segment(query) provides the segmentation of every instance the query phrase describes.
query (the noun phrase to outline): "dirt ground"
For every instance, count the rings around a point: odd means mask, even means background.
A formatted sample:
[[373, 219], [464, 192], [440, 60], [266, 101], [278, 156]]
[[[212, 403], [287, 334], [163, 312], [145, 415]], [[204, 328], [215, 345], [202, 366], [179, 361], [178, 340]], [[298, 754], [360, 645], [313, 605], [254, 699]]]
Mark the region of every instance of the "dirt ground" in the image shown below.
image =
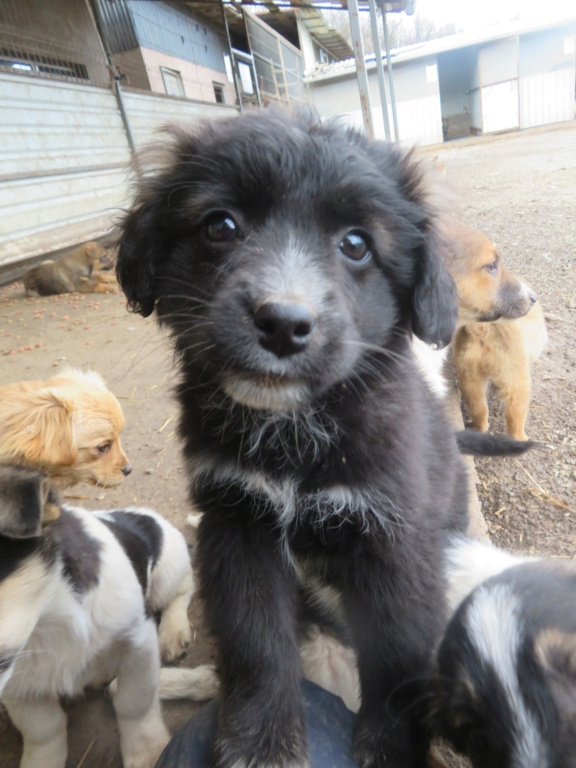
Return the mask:
[[[576, 126], [575, 122], [548, 129], [456, 142], [435, 150], [459, 196], [465, 221], [486, 231], [499, 247], [508, 268], [522, 276], [539, 293], [547, 318], [550, 341], [533, 374], [533, 400], [526, 432], [541, 443], [541, 447], [519, 459], [483, 459], [476, 462], [479, 479], [478, 492], [492, 539], [510, 549], [576, 559], [576, 344], [574, 340], [576, 313]], [[94, 509], [130, 504], [151, 505], [193, 538], [184, 521], [189, 510], [184, 471], [175, 430], [178, 410], [170, 394], [176, 373], [168, 343], [151, 320], [128, 314], [121, 294], [56, 296], [39, 299], [27, 299], [19, 282], [0, 288], [0, 382], [48, 378], [67, 365], [98, 370], [121, 401], [127, 419], [122, 441], [135, 469], [119, 488], [104, 491], [85, 487], [74, 488], [72, 502]], [[117, 731], [110, 700], [98, 691], [68, 706], [70, 741], [68, 768], [120, 768]], [[194, 640], [183, 664], [192, 666], [212, 659], [211, 645], [203, 629], [198, 606], [193, 602], [190, 611]], [[0, 766], [17, 768], [21, 746], [19, 736], [0, 707]], [[167, 723], [172, 730], [187, 720], [198, 705], [186, 702], [166, 705]], [[504, 431], [503, 412], [494, 396], [491, 401], [491, 430]]]

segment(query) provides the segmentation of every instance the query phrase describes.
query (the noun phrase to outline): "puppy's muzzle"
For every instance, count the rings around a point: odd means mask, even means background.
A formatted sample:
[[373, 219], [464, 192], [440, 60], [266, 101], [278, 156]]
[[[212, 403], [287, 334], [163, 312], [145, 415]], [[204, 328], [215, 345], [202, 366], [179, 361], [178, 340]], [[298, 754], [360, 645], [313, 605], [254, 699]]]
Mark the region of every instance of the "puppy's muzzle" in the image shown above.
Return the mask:
[[254, 322], [258, 332], [258, 338], [260, 345], [280, 358], [303, 352], [306, 348], [313, 334], [316, 322], [314, 316], [309, 308], [301, 304], [289, 304], [273, 302], [265, 302], [256, 309], [253, 316]]

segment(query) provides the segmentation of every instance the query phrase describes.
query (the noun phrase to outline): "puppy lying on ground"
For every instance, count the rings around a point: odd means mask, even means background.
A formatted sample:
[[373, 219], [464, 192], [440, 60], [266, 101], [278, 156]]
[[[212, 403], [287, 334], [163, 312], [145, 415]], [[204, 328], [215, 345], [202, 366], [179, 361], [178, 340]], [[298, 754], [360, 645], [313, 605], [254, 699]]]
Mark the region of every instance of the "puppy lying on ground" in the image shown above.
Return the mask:
[[505, 403], [505, 416], [508, 434], [518, 440], [526, 440], [525, 425], [529, 407], [531, 387], [531, 364], [540, 356], [547, 342], [547, 332], [541, 306], [534, 291], [504, 268], [500, 255], [486, 235], [480, 231], [453, 221], [446, 229], [453, 243], [448, 251], [447, 264], [457, 286], [458, 294], [458, 328], [454, 340], [454, 358], [462, 396], [470, 415], [472, 428], [482, 431], [488, 430], [488, 406], [486, 394], [489, 382], [493, 383]]
[[60, 374], [45, 381], [24, 381], [0, 387], [0, 460], [8, 460], [40, 470], [61, 490], [81, 482], [108, 487], [118, 485], [133, 469], [121, 447], [120, 434], [124, 425], [124, 418], [119, 402], [105, 386], [100, 376], [94, 372], [85, 373], [72, 369], [66, 369]]
[[23, 277], [23, 281], [27, 296], [43, 296], [73, 292], [89, 293], [111, 291], [116, 285], [115, 275], [104, 271], [112, 268], [113, 264], [106, 251], [102, 246], [95, 242], [89, 242], [55, 260], [47, 260], [27, 271]]
[[[300, 598], [319, 605], [346, 624], [358, 655], [362, 700], [355, 731], [355, 755], [360, 767], [411, 768], [425, 764], [428, 740], [413, 712], [445, 621], [442, 561], [447, 531], [466, 529], [467, 481], [454, 434], [416, 368], [410, 348], [411, 333], [443, 347], [452, 336], [457, 312], [454, 284], [438, 255], [439, 237], [421, 188], [419, 168], [396, 148], [337, 125], [322, 125], [313, 117], [262, 113], [204, 124], [191, 131], [175, 129], [150, 157], [131, 211], [124, 220], [118, 258], [118, 276], [131, 308], [147, 316], [153, 312], [172, 331], [183, 376], [178, 391], [182, 412], [180, 425], [194, 502], [203, 513], [198, 532], [198, 568], [208, 623], [219, 646], [222, 692], [212, 765], [223, 767], [308, 765], [302, 701], [300, 697], [297, 617]], [[481, 434], [458, 438], [468, 451], [486, 447]]]
[[[0, 698], [16, 727], [21, 731], [24, 744], [21, 768], [64, 768], [67, 759], [66, 717], [58, 702], [60, 696], [78, 696], [87, 685], [100, 685], [116, 677], [114, 705], [118, 719], [124, 768], [152, 768], [168, 739], [159, 706], [159, 693], [168, 699], [179, 669], [160, 671], [159, 646], [164, 660], [179, 658], [190, 638], [187, 608], [193, 588], [191, 568], [185, 539], [173, 526], [150, 510], [129, 508], [97, 513], [61, 506], [41, 475], [27, 468], [0, 464]], [[210, 669], [187, 672], [188, 696], [204, 699], [214, 694], [210, 681], [212, 673]], [[157, 612], [161, 615], [158, 632], [150, 614]]]
[[572, 562], [511, 557], [482, 542], [456, 539], [449, 555], [448, 576], [453, 586], [451, 599], [455, 608], [469, 587], [479, 583], [463, 600], [450, 622], [437, 652], [436, 681], [430, 708], [430, 721], [436, 732], [450, 740], [458, 750], [467, 754], [476, 768], [574, 768], [576, 764], [576, 566]]

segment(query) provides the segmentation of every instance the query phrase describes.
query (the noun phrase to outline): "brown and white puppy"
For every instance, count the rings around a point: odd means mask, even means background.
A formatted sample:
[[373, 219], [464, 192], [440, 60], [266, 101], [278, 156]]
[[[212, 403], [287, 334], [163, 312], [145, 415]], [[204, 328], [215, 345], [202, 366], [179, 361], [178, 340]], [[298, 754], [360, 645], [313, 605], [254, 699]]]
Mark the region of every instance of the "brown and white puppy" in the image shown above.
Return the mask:
[[90, 293], [97, 292], [102, 293], [113, 289], [117, 284], [113, 273], [105, 273], [105, 270], [110, 270], [113, 264], [105, 248], [95, 242], [88, 242], [56, 260], [47, 260], [27, 271], [23, 277], [24, 287], [28, 296], [43, 296], [74, 292]]
[[483, 323], [520, 318], [527, 314], [537, 300], [537, 295], [524, 283], [503, 267], [501, 256], [493, 243], [484, 232], [455, 220], [444, 221], [444, 230], [449, 239], [449, 247], [446, 254], [446, 262], [450, 272], [456, 283], [458, 296], [458, 325], [462, 326], [471, 323]]
[[[87, 685], [97, 686], [116, 678], [112, 694], [118, 722], [124, 768], [152, 768], [169, 738], [160, 709], [160, 697], [169, 697], [183, 672], [189, 697], [201, 699], [214, 695], [213, 669], [204, 667], [194, 670], [160, 669], [160, 655], [169, 662], [181, 655], [191, 636], [186, 610], [194, 587], [187, 545], [182, 535], [164, 519], [149, 509], [129, 508], [94, 513], [60, 504], [44, 477], [28, 468], [0, 463], [0, 698], [23, 737], [21, 768], [65, 768], [67, 751], [66, 716], [58, 699], [80, 695]], [[150, 616], [160, 614], [159, 629]]]
[[66, 489], [80, 482], [108, 487], [118, 485], [133, 469], [121, 446], [120, 434], [124, 426], [124, 417], [119, 402], [105, 386], [98, 373], [67, 369], [60, 374], [45, 381], [23, 381], [0, 387], [0, 460], [7, 460], [42, 471], [57, 488]]
[[483, 232], [458, 222], [452, 222], [446, 229], [453, 243], [448, 253], [447, 264], [457, 286], [458, 296], [458, 327], [454, 339], [454, 359], [462, 396], [470, 415], [472, 427], [483, 432], [488, 430], [488, 405], [486, 395], [488, 384], [492, 382], [505, 404], [505, 416], [508, 435], [520, 440], [526, 440], [525, 426], [531, 394], [531, 364], [540, 356], [547, 342], [547, 333], [542, 308], [535, 293], [523, 282], [504, 268], [499, 251]]

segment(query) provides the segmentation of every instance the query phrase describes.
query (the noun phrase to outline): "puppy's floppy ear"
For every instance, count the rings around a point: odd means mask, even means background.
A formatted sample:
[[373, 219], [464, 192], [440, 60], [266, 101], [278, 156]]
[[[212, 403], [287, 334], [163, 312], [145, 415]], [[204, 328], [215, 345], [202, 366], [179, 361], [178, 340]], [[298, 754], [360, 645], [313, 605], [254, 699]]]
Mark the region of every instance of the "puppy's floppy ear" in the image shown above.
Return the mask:
[[22, 539], [35, 537], [40, 535], [43, 510], [47, 495], [44, 478], [38, 472], [17, 466], [0, 464], [0, 535], [15, 539]]
[[550, 628], [543, 631], [536, 637], [534, 645], [535, 654], [547, 673], [552, 693], [562, 717], [576, 724], [576, 698], [574, 694], [576, 687], [576, 634]]
[[128, 308], [147, 317], [153, 312], [158, 296], [159, 281], [162, 264], [169, 256], [174, 234], [174, 210], [181, 193], [191, 182], [191, 175], [180, 183], [175, 180], [177, 165], [192, 168], [191, 161], [196, 154], [195, 134], [175, 125], [162, 128], [160, 140], [144, 148], [135, 156], [133, 166], [136, 195], [133, 205], [119, 223], [120, 233], [116, 265], [116, 276], [127, 298]]
[[10, 410], [3, 414], [1, 429], [1, 455], [8, 459], [24, 460], [42, 466], [72, 466], [77, 458], [77, 449], [74, 438], [73, 405], [61, 397], [55, 388], [47, 387], [36, 391], [23, 393], [11, 401]]
[[116, 277], [126, 296], [129, 309], [148, 317], [153, 311], [157, 297], [156, 284], [157, 272], [156, 268], [157, 260], [155, 246], [159, 247], [157, 213], [148, 202], [133, 208], [124, 219], [121, 236], [118, 245], [118, 253], [116, 265]]
[[403, 238], [400, 246], [413, 261], [411, 316], [412, 329], [416, 336], [425, 342], [441, 348], [449, 343], [455, 330], [457, 317], [457, 293], [455, 284], [441, 257], [447, 244], [436, 223], [443, 209], [436, 191], [436, 184], [429, 169], [411, 152], [407, 153], [394, 146], [378, 141], [369, 142], [364, 138], [356, 137], [356, 141], [364, 146], [375, 166], [385, 180], [389, 190], [394, 189], [394, 197], [389, 194], [387, 200], [388, 214]]
[[92, 262], [96, 261], [102, 256], [106, 254], [104, 250], [97, 242], [90, 241], [83, 246], [86, 257]]
[[458, 311], [456, 285], [439, 253], [440, 235], [430, 230], [425, 236], [425, 241], [417, 268], [416, 278], [412, 301], [412, 329], [416, 336], [425, 342], [442, 349], [449, 343], [455, 331]]

